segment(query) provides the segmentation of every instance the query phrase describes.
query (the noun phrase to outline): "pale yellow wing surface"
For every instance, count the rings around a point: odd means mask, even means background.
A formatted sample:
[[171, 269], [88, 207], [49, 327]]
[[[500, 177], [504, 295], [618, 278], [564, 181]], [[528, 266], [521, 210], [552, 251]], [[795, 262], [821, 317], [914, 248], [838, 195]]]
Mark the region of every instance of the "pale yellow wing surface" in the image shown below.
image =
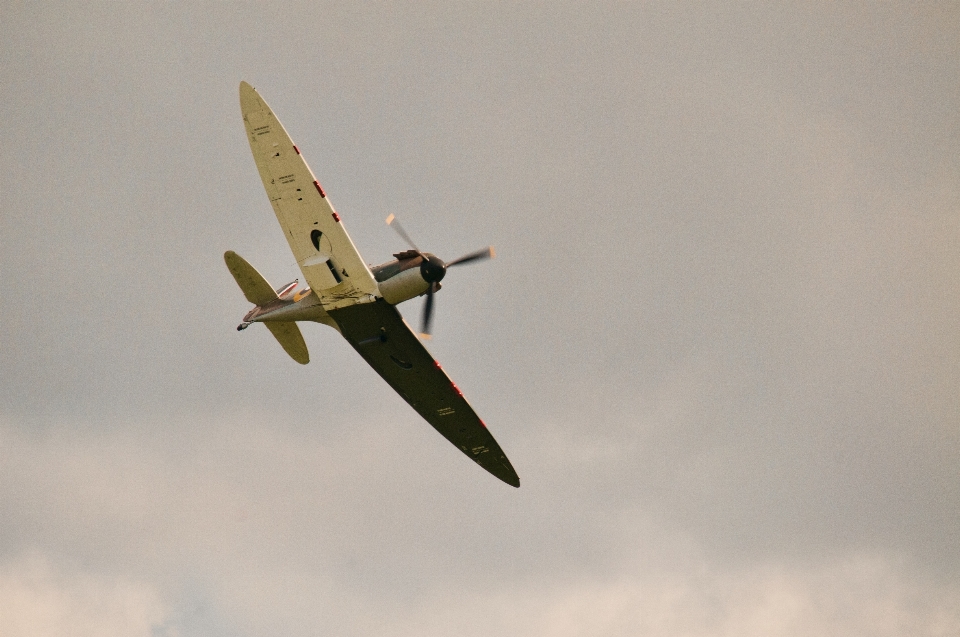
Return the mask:
[[324, 191], [280, 122], [260, 95], [247, 82], [240, 82], [240, 103], [249, 142], [266, 191], [292, 251], [307, 282], [317, 295], [326, 310], [372, 301], [379, 295], [377, 283], [355, 247]]

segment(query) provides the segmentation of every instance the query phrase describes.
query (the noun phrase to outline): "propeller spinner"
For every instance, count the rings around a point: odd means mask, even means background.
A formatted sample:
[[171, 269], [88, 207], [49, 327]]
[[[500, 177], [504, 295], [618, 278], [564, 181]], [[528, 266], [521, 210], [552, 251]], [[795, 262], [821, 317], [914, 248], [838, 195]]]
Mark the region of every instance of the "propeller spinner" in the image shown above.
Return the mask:
[[446, 268], [495, 257], [493, 245], [462, 256], [449, 262], [445, 262], [435, 255], [421, 251], [405, 231], [397, 220], [394, 214], [390, 214], [385, 220], [423, 260], [420, 265], [421, 277], [431, 285], [426, 293], [426, 298], [423, 310], [421, 337], [427, 339], [431, 338], [430, 333], [434, 303], [433, 296], [440, 288], [439, 284], [446, 274]]

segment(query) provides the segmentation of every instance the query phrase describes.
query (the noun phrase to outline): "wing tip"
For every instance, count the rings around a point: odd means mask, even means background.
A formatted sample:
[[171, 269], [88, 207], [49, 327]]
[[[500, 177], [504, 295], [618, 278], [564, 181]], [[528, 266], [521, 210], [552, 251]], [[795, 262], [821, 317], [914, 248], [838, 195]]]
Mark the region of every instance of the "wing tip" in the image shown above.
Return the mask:
[[515, 488], [520, 488], [520, 483], [519, 476], [508, 460], [504, 456], [503, 459], [504, 462], [498, 466], [490, 467], [485, 467], [488, 471], [503, 482]]
[[249, 112], [260, 108], [260, 103], [262, 100], [254, 87], [245, 81], [241, 81], [239, 87], [239, 95], [242, 113], [245, 115]]

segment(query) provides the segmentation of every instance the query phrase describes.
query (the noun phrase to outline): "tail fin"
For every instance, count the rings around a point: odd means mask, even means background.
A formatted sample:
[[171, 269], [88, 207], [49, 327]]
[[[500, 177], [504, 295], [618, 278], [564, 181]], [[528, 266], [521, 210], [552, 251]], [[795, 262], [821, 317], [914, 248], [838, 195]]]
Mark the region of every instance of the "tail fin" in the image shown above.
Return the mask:
[[[224, 259], [228, 268], [248, 301], [258, 306], [264, 305], [278, 299], [278, 295], [262, 275], [239, 255], [232, 251], [227, 251], [224, 255]], [[287, 353], [298, 363], [306, 365], [309, 361], [309, 356], [307, 348], [301, 333], [295, 322], [271, 322], [264, 323]]]

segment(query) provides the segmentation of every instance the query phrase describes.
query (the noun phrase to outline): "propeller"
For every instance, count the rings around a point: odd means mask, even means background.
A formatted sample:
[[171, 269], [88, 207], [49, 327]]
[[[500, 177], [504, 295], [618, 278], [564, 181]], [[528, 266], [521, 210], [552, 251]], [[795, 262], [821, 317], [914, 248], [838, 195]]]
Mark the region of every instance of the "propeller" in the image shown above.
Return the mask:
[[445, 262], [435, 255], [421, 251], [400, 224], [392, 212], [386, 219], [386, 223], [394, 229], [423, 261], [420, 267], [421, 275], [430, 285], [427, 291], [423, 311], [421, 337], [425, 339], [431, 339], [430, 330], [434, 305], [433, 296], [440, 288], [440, 281], [444, 278], [447, 268], [495, 257], [495, 252], [493, 246], [488, 247], [469, 253], [451, 261]]

